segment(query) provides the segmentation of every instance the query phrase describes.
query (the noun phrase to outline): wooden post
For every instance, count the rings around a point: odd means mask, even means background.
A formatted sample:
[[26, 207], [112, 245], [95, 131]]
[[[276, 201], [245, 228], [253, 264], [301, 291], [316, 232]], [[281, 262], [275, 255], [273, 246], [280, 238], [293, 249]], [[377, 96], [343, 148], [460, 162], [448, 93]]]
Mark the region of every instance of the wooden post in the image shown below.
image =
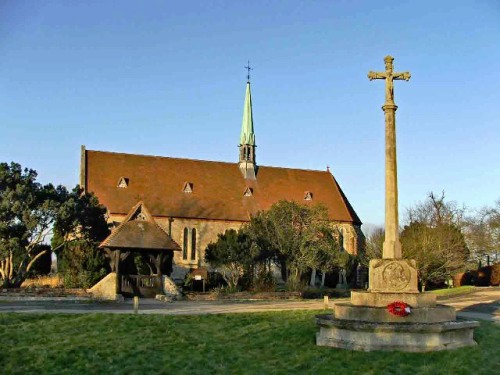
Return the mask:
[[329, 308], [329, 299], [328, 295], [325, 295], [324, 298], [324, 308], [325, 310]]
[[120, 264], [120, 250], [118, 249], [116, 250], [115, 251], [115, 262], [116, 282], [116, 294], [121, 294], [121, 285], [122, 279], [121, 281]]
[[164, 254], [165, 253], [161, 252], [158, 254], [157, 269], [157, 274], [160, 280], [160, 293], [163, 294], [164, 292], [163, 278], [162, 269], [162, 265], [164, 258]]
[[139, 298], [138, 296], [134, 296], [133, 301], [134, 310], [134, 314], [138, 314], [139, 306]]

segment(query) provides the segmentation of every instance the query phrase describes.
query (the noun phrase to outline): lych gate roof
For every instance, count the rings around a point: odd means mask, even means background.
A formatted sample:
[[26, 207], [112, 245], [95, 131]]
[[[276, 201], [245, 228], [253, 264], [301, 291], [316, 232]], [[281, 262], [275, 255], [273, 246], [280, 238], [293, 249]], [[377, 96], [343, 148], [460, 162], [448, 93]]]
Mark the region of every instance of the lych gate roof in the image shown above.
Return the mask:
[[120, 248], [125, 249], [127, 248], [139, 250], [180, 250], [180, 246], [157, 224], [152, 216], [142, 202], [139, 202], [131, 209], [124, 221], [98, 246], [102, 248]]
[[[85, 150], [84, 161], [85, 189], [96, 194], [100, 202], [105, 205], [112, 214], [125, 214], [140, 199], [148, 206], [153, 216], [161, 216], [238, 221], [249, 221], [250, 215], [262, 210], [266, 210], [280, 200], [288, 200], [309, 205], [321, 203], [327, 206], [331, 221], [361, 223], [333, 176], [327, 171], [319, 171], [259, 166], [256, 180], [244, 180], [237, 163], [230, 163], [106, 152]], [[127, 187], [118, 187], [117, 182], [122, 178], [127, 180]], [[308, 192], [312, 199], [308, 200], [304, 199]], [[246, 193], [251, 187], [251, 194]], [[186, 190], [186, 182], [190, 188]]]

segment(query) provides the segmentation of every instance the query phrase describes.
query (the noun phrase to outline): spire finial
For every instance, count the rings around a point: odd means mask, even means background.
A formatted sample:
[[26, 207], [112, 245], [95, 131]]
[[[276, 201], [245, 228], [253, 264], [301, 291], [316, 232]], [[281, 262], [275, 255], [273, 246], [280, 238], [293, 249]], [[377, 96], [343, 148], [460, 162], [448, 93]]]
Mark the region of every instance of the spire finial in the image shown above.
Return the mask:
[[250, 71], [254, 69], [250, 67], [250, 63], [248, 59], [248, 63], [247, 66], [243, 67], [246, 69], [247, 69], [247, 81], [250, 82]]

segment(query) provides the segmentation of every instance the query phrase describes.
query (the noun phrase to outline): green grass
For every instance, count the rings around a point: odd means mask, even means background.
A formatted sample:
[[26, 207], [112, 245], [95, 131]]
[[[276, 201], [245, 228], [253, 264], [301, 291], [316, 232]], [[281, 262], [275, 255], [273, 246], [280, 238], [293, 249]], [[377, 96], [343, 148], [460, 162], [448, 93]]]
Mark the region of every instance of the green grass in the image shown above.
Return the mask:
[[431, 291], [431, 293], [433, 293], [439, 296], [445, 297], [471, 293], [472, 292], [476, 290], [476, 286], [462, 286], [454, 288], [440, 289]]
[[0, 370], [2, 374], [219, 374], [468, 374], [499, 374], [500, 325], [482, 321], [475, 334], [478, 346], [451, 351], [428, 353], [374, 352], [355, 352], [315, 346], [315, 335], [317, 328], [313, 319], [316, 312], [306, 311], [267, 312], [266, 313], [187, 316], [91, 314], [74, 315], [52, 314], [24, 314], [8, 313], [0, 314]]

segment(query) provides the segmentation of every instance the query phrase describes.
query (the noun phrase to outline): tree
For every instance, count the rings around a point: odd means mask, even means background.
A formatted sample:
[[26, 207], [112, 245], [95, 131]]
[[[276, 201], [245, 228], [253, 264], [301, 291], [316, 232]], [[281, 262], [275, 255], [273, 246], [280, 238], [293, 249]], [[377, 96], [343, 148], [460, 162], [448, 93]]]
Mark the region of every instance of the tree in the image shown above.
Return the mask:
[[290, 289], [299, 288], [302, 275], [310, 269], [320, 269], [326, 272], [338, 265], [338, 255], [340, 248], [338, 240], [334, 237], [328, 217], [327, 209], [323, 206], [304, 206], [288, 201], [279, 201], [267, 211], [263, 211], [252, 217], [248, 227], [250, 236], [261, 251], [265, 251], [268, 257], [281, 267], [283, 279], [288, 283]]
[[61, 197], [62, 203], [58, 212], [57, 219], [55, 223], [55, 234], [64, 237], [68, 237], [69, 240], [76, 238], [93, 242], [102, 242], [109, 234], [109, 228], [106, 219], [106, 207], [100, 204], [96, 196], [92, 193], [84, 192], [81, 187], [77, 186], [70, 192], [64, 191], [64, 195]]
[[466, 230], [466, 237], [468, 245], [471, 250], [471, 255], [472, 259], [480, 264], [488, 264], [490, 260], [497, 263], [500, 259], [500, 198], [494, 207], [486, 207], [479, 211], [475, 216], [468, 218]]
[[237, 231], [233, 229], [228, 229], [223, 234], [219, 234], [216, 242], [208, 244], [205, 254], [205, 261], [209, 263], [219, 271], [226, 282], [230, 290], [236, 290], [238, 287], [238, 283], [248, 266], [252, 264], [258, 256], [258, 252], [251, 252], [256, 249], [251, 244], [249, 236], [242, 230]]
[[408, 221], [401, 234], [403, 257], [409, 259], [415, 259], [417, 263], [419, 281], [424, 291], [429, 282], [443, 282], [449, 280], [453, 274], [464, 269], [469, 253], [464, 236], [461, 231], [463, 224], [463, 209], [457, 207], [455, 203], [445, 201], [444, 193], [439, 197], [430, 192], [426, 201], [418, 204], [408, 210]]
[[37, 173], [31, 169], [22, 169], [21, 165], [13, 162], [10, 165], [6, 163], [0, 163], [0, 280], [3, 287], [19, 287], [25, 279], [36, 261], [49, 250], [40, 247], [50, 234], [58, 212], [65, 189], [60, 186], [56, 188], [51, 184], [42, 185], [36, 181]]
[[362, 254], [360, 258], [361, 258], [361, 262], [365, 267], [369, 267], [369, 261], [372, 259], [381, 259], [383, 250], [383, 244], [385, 236], [385, 230], [381, 227], [376, 227], [368, 236], [366, 240], [365, 246], [365, 250]]
[[110, 233], [106, 219], [106, 209], [93, 194], [84, 192], [78, 185], [70, 193], [66, 192], [63, 198], [63, 202], [60, 206], [54, 226], [54, 235], [52, 241], [52, 245], [58, 256], [60, 272], [63, 277], [65, 287], [90, 287], [107, 274], [108, 266], [104, 253], [97, 247]]

